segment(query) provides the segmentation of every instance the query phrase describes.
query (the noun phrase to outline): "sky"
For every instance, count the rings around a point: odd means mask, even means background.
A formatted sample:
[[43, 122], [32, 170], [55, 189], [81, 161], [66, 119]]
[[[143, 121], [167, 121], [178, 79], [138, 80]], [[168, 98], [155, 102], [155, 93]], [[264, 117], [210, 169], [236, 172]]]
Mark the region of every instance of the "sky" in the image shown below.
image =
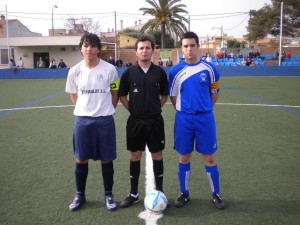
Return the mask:
[[[143, 7], [149, 8], [152, 6], [144, 0], [87, 0], [83, 1], [75, 0], [46, 0], [42, 1], [32, 0], [1, 0], [0, 5], [0, 14], [7, 15], [8, 19], [18, 19], [33, 32], [41, 33], [44, 36], [48, 36], [48, 30], [52, 28], [52, 10], [53, 12], [53, 21], [54, 29], [63, 28], [67, 18], [72, 17], [78, 18], [83, 17], [91, 17], [95, 21], [99, 21], [102, 33], [110, 30], [116, 26], [118, 31], [120, 28], [120, 20], [123, 20], [123, 28], [134, 26], [135, 22], [141, 20], [142, 24], [152, 17], [142, 15], [142, 12], [138, 10]], [[271, 4], [271, 0], [185, 0], [181, 0], [179, 4], [183, 4], [187, 5], [184, 9], [188, 11], [187, 19], [190, 19], [190, 30], [195, 32], [201, 37], [205, 37], [220, 36], [222, 27], [224, 34], [238, 38], [247, 34], [247, 25], [249, 18], [248, 11], [261, 9], [266, 4]]]

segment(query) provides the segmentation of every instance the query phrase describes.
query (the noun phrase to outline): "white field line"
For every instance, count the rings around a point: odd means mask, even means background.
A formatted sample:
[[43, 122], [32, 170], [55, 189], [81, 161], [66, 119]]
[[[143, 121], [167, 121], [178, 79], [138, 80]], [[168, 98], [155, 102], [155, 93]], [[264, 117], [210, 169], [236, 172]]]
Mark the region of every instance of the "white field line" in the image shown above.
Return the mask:
[[[221, 105], [238, 106], [250, 106], [267, 107], [278, 107], [295, 108], [300, 108], [300, 106], [294, 105], [281, 105], [263, 104], [254, 104], [236, 103], [216, 103], [217, 105]], [[11, 111], [22, 110], [35, 109], [39, 109], [56, 108], [61, 108], [70, 107], [74, 107], [74, 105], [62, 105], [58, 106], [48, 106], [32, 107], [28, 107], [14, 108], [4, 109], [0, 109], [0, 113], [2, 111]], [[165, 104], [171, 105], [171, 103], [169, 102]], [[119, 104], [121, 104], [120, 102]]]
[[[151, 154], [149, 151], [148, 147], [146, 145], [145, 154], [146, 152], [145, 167], [145, 189], [145, 193], [147, 193], [155, 189], [154, 178], [153, 168], [153, 164]], [[152, 213], [146, 209], [138, 215], [139, 218], [145, 220], [145, 224], [148, 225], [157, 225], [157, 220], [161, 218], [163, 216], [162, 212], [161, 214]]]
[[2, 111], [10, 111], [21, 110], [36, 109], [40, 109], [55, 108], [63, 108], [70, 107], [74, 107], [74, 105], [62, 105], [58, 106], [48, 106], [32, 107], [28, 107], [16, 108], [4, 109], [0, 109], [0, 113]]
[[284, 105], [280, 105], [264, 104], [252, 104], [236, 103], [215, 103], [218, 105], [223, 105], [238, 106], [256, 106], [271, 107], [279, 107], [294, 108], [300, 108], [300, 106]]

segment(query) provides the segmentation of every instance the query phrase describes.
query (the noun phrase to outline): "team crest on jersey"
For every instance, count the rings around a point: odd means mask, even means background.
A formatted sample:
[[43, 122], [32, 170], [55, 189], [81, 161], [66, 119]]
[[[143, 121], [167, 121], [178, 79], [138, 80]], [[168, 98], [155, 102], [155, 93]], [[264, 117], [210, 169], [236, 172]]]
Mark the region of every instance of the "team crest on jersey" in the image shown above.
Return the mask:
[[205, 82], [206, 80], [207, 75], [204, 73], [202, 73], [200, 74], [201, 82]]
[[97, 80], [102, 80], [103, 79], [103, 75], [102, 74], [98, 74], [97, 76]]

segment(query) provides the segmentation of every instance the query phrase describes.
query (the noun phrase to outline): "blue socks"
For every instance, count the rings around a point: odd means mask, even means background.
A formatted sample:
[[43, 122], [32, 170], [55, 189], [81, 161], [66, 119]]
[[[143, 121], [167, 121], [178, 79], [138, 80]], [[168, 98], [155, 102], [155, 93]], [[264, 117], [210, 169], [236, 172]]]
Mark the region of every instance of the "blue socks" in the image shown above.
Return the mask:
[[189, 195], [189, 186], [188, 188], [190, 177], [190, 162], [186, 164], [179, 163], [178, 166], [178, 176], [180, 185], [180, 189], [183, 194], [188, 195]]
[[211, 185], [212, 194], [219, 194], [220, 190], [219, 179], [219, 173], [217, 165], [213, 166], [205, 166], [206, 171], [208, 179], [209, 179], [210, 187]]

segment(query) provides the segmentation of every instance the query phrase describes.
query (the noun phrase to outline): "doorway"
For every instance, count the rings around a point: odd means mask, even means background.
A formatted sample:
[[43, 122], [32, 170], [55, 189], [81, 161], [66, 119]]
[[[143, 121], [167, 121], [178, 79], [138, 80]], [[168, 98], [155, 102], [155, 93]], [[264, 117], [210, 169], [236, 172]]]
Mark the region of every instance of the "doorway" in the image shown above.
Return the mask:
[[40, 57], [42, 57], [42, 58], [45, 62], [45, 68], [49, 68], [49, 53], [47, 52], [40, 52], [38, 53], [34, 53], [33, 56], [34, 63], [33, 61], [34, 68], [38, 68], [37, 65], [37, 63]]

